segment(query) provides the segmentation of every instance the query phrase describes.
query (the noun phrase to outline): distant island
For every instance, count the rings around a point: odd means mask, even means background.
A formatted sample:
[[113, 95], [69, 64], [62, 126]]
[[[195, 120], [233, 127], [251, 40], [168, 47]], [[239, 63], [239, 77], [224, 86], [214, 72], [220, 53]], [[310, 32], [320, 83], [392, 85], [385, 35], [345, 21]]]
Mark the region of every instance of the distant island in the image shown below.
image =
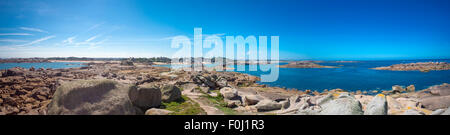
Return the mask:
[[296, 62], [291, 62], [285, 65], [280, 65], [277, 67], [284, 68], [337, 68], [339, 67], [331, 66], [325, 66], [317, 64], [311, 61], [294, 61]]
[[378, 70], [382, 70], [401, 71], [416, 71], [427, 72], [433, 70], [450, 70], [450, 64], [445, 62], [419, 62], [415, 63], [401, 64], [390, 65], [392, 66], [381, 67], [371, 68], [373, 69]]

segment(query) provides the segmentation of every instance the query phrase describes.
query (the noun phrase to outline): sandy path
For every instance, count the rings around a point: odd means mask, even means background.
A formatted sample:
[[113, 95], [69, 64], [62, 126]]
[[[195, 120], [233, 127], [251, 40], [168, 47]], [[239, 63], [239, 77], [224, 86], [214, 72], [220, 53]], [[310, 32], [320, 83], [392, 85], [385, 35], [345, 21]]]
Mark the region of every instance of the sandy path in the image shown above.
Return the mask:
[[210, 104], [204, 101], [208, 99], [206, 99], [200, 96], [204, 95], [200, 93], [195, 93], [188, 91], [190, 90], [185, 90], [181, 92], [183, 93], [182, 94], [186, 96], [195, 102], [197, 102], [200, 106], [207, 114], [208, 115], [224, 115], [224, 113], [217, 108]]

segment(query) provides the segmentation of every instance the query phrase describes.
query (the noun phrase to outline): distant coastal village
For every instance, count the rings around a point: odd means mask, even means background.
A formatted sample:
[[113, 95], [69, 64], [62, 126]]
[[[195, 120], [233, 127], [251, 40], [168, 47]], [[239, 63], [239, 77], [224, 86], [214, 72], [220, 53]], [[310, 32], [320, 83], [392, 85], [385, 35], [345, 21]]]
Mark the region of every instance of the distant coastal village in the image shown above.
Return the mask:
[[[445, 83], [423, 89], [418, 89], [413, 85], [404, 86], [394, 85], [390, 90], [352, 91], [338, 88], [320, 91], [289, 89], [270, 86], [258, 83], [259, 77], [237, 72], [221, 72], [212, 70], [194, 71], [188, 71], [155, 65], [164, 65], [171, 64], [172, 59], [164, 57], [148, 58], [80, 58], [74, 57], [56, 58], [20, 58], [0, 59], [0, 63], [24, 63], [83, 62], [83, 67], [53, 69], [16, 67], [0, 71], [0, 115], [42, 115], [93, 114], [106, 115], [110, 114], [127, 115], [442, 115], [450, 115], [450, 84]], [[427, 72], [431, 71], [450, 70], [450, 64], [445, 62], [419, 62], [417, 63], [401, 63], [389, 66], [372, 68], [374, 70], [413, 71]], [[329, 66], [321, 65], [322, 61], [276, 61], [280, 63], [288, 63], [279, 65], [280, 68], [341, 68], [338, 66]], [[238, 65], [263, 64], [258, 62], [232, 60], [221, 58], [207, 59], [213, 63], [218, 59], [223, 59], [226, 63], [233, 62]], [[359, 61], [332, 61], [336, 63], [356, 63]], [[196, 58], [203, 60], [207, 58]], [[194, 58], [190, 58], [193, 63]]]

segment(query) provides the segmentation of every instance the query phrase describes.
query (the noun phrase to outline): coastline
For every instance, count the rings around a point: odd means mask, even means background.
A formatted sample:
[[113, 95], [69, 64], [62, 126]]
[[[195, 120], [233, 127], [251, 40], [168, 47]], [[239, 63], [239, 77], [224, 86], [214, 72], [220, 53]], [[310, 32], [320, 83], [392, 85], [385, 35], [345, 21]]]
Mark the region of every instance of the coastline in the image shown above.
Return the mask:
[[108, 62], [113, 63], [120, 63], [120, 61], [105, 61], [95, 60], [91, 61], [87, 60], [49, 60], [49, 62], [65, 62], [70, 63], [70, 62], [85, 63], [104, 63]]
[[[117, 85], [134, 85], [141, 87], [150, 85], [159, 89], [171, 85], [176, 88], [180, 88], [181, 95], [194, 102], [202, 104], [198, 107], [204, 110], [206, 114], [249, 114], [253, 115], [264, 114], [322, 114], [314, 111], [318, 108], [324, 108], [318, 102], [325, 99], [330, 101], [339, 100], [343, 97], [351, 103], [357, 101], [362, 104], [361, 109], [354, 114], [359, 114], [365, 110], [371, 99], [381, 95], [386, 98], [388, 104], [402, 104], [397, 106], [397, 108], [389, 108], [386, 114], [394, 115], [407, 113], [408, 109], [418, 114], [430, 114], [438, 109], [430, 107], [423, 108], [422, 98], [442, 98], [429, 93], [437, 86], [431, 86], [430, 89], [418, 90], [416, 91], [413, 85], [407, 87], [397, 86], [393, 86], [392, 90], [380, 91], [373, 93], [361, 91], [349, 92], [342, 89], [334, 89], [321, 92], [306, 90], [296, 90], [277, 87], [270, 87], [266, 85], [257, 83], [258, 77], [247, 74], [235, 72], [220, 72], [210, 71], [194, 72], [179, 70], [171, 70], [165, 67], [155, 67], [136, 63], [132, 66], [126, 66], [115, 63], [91, 63], [88, 67], [61, 69], [27, 69], [15, 68], [4, 71], [1, 71], [2, 75], [0, 82], [2, 85], [2, 96], [6, 96], [8, 100], [2, 101], [2, 112], [6, 114], [48, 114], [48, 109], [55, 93], [61, 86], [73, 82], [95, 80], [109, 80], [117, 83]], [[15, 110], [11, 103], [24, 104]], [[43, 74], [48, 74], [43, 80], [38, 78]], [[426, 103], [432, 104], [437, 99], [432, 99]], [[223, 99], [217, 99], [220, 95], [224, 95]], [[448, 84], [443, 84], [438, 86], [447, 87]], [[23, 78], [20, 76], [29, 76], [32, 78]], [[4, 94], [13, 95], [18, 95], [10, 97]], [[156, 107], [151, 109], [165, 109]], [[337, 112], [330, 112], [327, 114], [334, 114]], [[19, 80], [14, 83], [14, 79]], [[211, 101], [219, 102], [217, 104]], [[388, 107], [396, 107], [391, 105]]]

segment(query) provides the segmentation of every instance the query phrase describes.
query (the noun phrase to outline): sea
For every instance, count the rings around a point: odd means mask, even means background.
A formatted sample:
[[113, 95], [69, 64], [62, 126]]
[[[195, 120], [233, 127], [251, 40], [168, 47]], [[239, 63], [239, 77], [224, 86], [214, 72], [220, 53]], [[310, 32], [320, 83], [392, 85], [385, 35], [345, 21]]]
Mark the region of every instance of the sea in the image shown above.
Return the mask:
[[85, 64], [84, 66], [82, 62], [43, 62], [41, 63], [0, 63], [0, 69], [7, 69], [16, 67], [29, 68], [33, 67], [37, 69], [39, 68], [43, 68], [45, 69], [50, 68], [54, 69], [69, 68], [81, 67], [86, 66]]
[[[450, 60], [438, 59], [440, 60], [373, 60], [349, 62], [324, 61], [317, 64], [329, 66], [336, 66], [340, 68], [279, 68], [279, 75], [277, 80], [273, 82], [257, 82], [263, 84], [290, 89], [294, 88], [300, 90], [316, 90], [320, 92], [326, 89], [330, 90], [338, 88], [350, 91], [355, 91], [359, 90], [363, 91], [382, 90], [390, 90], [394, 84], [403, 86], [414, 85], [417, 90], [425, 89], [431, 86], [446, 83], [450, 83], [450, 70], [422, 72], [418, 71], [400, 71], [374, 70], [370, 68], [385, 66], [389, 66], [394, 64], [423, 62], [450, 62]], [[79, 67], [86, 66], [82, 63], [74, 62], [54, 62], [52, 63], [0, 63], [0, 69], [6, 69], [14, 67], [19, 67], [28, 68], [32, 67], [37, 68], [54, 68], [52, 69]], [[257, 76], [261, 76], [270, 72], [264, 72], [260, 70], [256, 71], [249, 71], [249, 65], [234, 65], [233, 70], [235, 72], [239, 72]], [[258, 65], [258, 69], [262, 66], [266, 66], [274, 68], [278, 65], [288, 64], [286, 63], [278, 63], [276, 64]], [[245, 71], [237, 71], [238, 66], [244, 66]], [[178, 65], [173, 68], [187, 67], [187, 65]], [[156, 66], [170, 67], [170, 65], [158, 65]], [[212, 67], [216, 65], [211, 64], [206, 66]]]
[[[413, 85], [415, 86], [416, 90], [422, 90], [434, 85], [439, 85], [443, 83], [450, 83], [450, 70], [422, 72], [418, 71], [400, 71], [378, 70], [370, 69], [372, 68], [384, 66], [389, 66], [395, 64], [422, 62], [450, 62], [448, 59], [441, 59], [437, 60], [372, 60], [348, 62], [324, 61], [317, 64], [328, 66], [336, 66], [340, 68], [279, 68], [279, 75], [277, 80], [273, 82], [257, 82], [263, 84], [290, 89], [294, 88], [300, 90], [315, 90], [320, 92], [326, 89], [329, 90], [338, 88], [350, 91], [355, 91], [359, 90], [363, 91], [384, 90], [391, 90], [394, 85], [406, 86]], [[259, 70], [261, 66], [268, 66], [273, 68], [278, 65], [289, 64], [287, 63], [278, 63], [276, 64], [258, 65], [258, 71], [249, 71], [249, 65], [234, 65], [233, 70], [235, 72], [239, 72], [257, 76], [266, 75], [270, 73]], [[245, 71], [237, 71], [238, 66], [244, 66]], [[170, 65], [160, 65], [163, 66], [170, 67]], [[187, 67], [178, 65], [175, 67]]]

